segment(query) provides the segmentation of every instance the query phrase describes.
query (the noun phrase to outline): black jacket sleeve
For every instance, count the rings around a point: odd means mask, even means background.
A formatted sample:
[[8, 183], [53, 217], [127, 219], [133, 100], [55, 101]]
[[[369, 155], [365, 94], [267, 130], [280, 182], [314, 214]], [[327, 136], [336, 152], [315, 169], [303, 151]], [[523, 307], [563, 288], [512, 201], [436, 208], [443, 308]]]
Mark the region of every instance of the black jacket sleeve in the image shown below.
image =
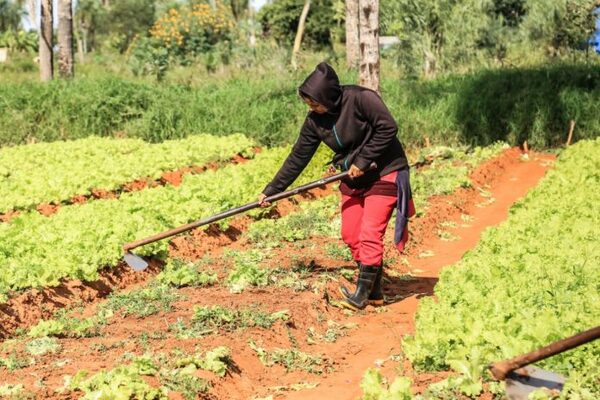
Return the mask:
[[310, 121], [307, 117], [301, 130], [299, 137], [282, 166], [273, 179], [265, 188], [262, 193], [268, 196], [276, 194], [283, 191], [294, 182], [308, 164], [316, 151], [321, 141], [317, 134], [310, 127]]
[[359, 110], [371, 125], [374, 131], [372, 137], [364, 146], [354, 160], [353, 164], [364, 172], [372, 162], [376, 160], [387, 151], [389, 146], [396, 136], [398, 129], [396, 122], [378, 94], [370, 90], [366, 90], [361, 93], [357, 103]]

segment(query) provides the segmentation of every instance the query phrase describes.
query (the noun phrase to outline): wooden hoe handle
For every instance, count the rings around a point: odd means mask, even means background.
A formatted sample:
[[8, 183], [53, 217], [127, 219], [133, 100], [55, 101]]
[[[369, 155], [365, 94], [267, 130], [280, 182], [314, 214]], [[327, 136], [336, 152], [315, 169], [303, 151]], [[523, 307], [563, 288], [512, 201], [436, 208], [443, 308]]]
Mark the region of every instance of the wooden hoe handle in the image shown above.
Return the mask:
[[562, 340], [557, 341], [539, 349], [523, 355], [508, 360], [495, 363], [490, 366], [490, 371], [494, 378], [498, 380], [505, 380], [507, 375], [512, 371], [571, 349], [600, 338], [600, 326], [591, 329]]
[[[260, 207], [259, 201], [256, 201], [242, 206], [225, 211], [207, 218], [192, 222], [158, 234], [132, 242], [124, 244], [123, 249], [126, 253], [135, 248], [167, 238], [190, 230], [208, 224], [245, 212], [252, 209]], [[275, 194], [264, 199], [267, 202], [273, 202], [293, 196], [307, 191], [342, 179], [348, 177], [348, 170], [298, 187], [293, 189]], [[366, 171], [377, 169], [377, 164], [373, 162]]]

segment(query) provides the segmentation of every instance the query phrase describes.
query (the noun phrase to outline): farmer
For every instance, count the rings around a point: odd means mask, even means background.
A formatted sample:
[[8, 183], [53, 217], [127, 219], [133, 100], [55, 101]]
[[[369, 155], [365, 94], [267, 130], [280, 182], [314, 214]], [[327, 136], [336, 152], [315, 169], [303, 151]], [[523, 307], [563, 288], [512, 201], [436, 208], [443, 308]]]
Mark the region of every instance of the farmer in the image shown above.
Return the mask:
[[339, 287], [344, 299], [343, 304], [352, 309], [363, 309], [367, 304], [382, 305], [384, 301], [381, 285], [382, 279], [383, 237], [394, 208], [398, 209], [395, 230], [395, 244], [401, 252], [408, 238], [407, 220], [414, 212], [410, 191], [408, 162], [403, 148], [396, 135], [398, 128], [391, 114], [377, 93], [364, 87], [349, 85], [341, 86], [337, 75], [333, 68], [322, 61], [299, 88], [298, 93], [311, 110], [305, 120], [298, 139], [279, 171], [258, 197], [261, 206], [269, 206], [265, 198], [285, 190], [300, 174], [307, 165], [322, 141], [336, 153], [332, 161], [333, 165], [349, 172], [349, 177], [341, 182], [342, 239], [348, 245], [359, 268], [359, 277], [354, 293], [343, 287]]

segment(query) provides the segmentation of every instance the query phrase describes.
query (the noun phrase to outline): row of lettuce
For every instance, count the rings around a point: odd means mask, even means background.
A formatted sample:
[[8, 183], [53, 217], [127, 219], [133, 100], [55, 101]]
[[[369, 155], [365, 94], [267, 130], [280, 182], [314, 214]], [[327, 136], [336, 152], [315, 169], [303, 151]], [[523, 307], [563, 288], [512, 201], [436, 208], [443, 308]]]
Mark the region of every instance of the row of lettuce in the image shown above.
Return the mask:
[[[187, 175], [180, 186], [161, 186], [141, 191], [122, 194], [118, 200], [94, 201], [85, 204], [63, 207], [49, 219], [36, 212], [24, 213], [16, 217], [8, 224], [0, 224], [0, 292], [35, 286], [56, 285], [63, 276], [87, 280], [96, 279], [99, 267], [117, 265], [122, 256], [123, 244], [224, 210], [253, 200], [267, 182], [268, 176], [274, 173], [287, 155], [289, 148], [277, 148], [262, 152], [250, 162], [238, 165], [229, 165], [197, 175]], [[321, 150], [299, 180], [304, 182], [320, 178], [323, 165], [328, 157], [327, 152]], [[140, 249], [141, 254], [165, 254], [168, 244], [164, 241]]]
[[[404, 339], [403, 349], [416, 368], [427, 371], [452, 369], [459, 375], [431, 386], [425, 395], [435, 398], [449, 398], [462, 395], [476, 397], [481, 393], [488, 378], [485, 367], [492, 362], [513, 357], [596, 326], [600, 323], [600, 245], [600, 138], [593, 141], [582, 141], [561, 153], [555, 169], [548, 173], [541, 183], [511, 209], [509, 218], [500, 226], [485, 232], [479, 245], [456, 265], [443, 270], [435, 290], [436, 298], [422, 299], [417, 315], [415, 336]], [[540, 362], [540, 367], [566, 375], [568, 379], [560, 399], [597, 399], [600, 395], [600, 342], [596, 341]], [[381, 391], [381, 379], [372, 371], [364, 378], [367, 395]], [[390, 390], [398, 391], [396, 399], [410, 394], [406, 379], [400, 378]], [[487, 390], [500, 392], [502, 388], [490, 382]], [[534, 398], [545, 399], [550, 395], [539, 392]]]
[[[118, 200], [95, 200], [84, 204], [64, 206], [52, 217], [45, 217], [33, 211], [24, 212], [7, 223], [0, 225], [0, 293], [5, 294], [13, 290], [56, 285], [64, 278], [92, 280], [97, 278], [99, 268], [116, 265], [121, 261], [123, 244], [227, 209], [253, 200], [282, 163], [289, 151], [289, 147], [266, 149], [245, 164], [227, 166], [199, 174], [185, 176], [180, 186], [163, 186], [130, 193], [123, 193]], [[468, 172], [475, 164], [498, 153], [504, 148], [500, 144], [486, 149], [474, 151], [443, 149], [433, 149], [422, 160], [434, 160], [430, 166], [413, 174], [415, 196], [420, 199], [452, 190], [456, 187], [468, 185]], [[320, 178], [332, 153], [322, 148], [317, 153], [298, 181], [296, 185]], [[168, 247], [167, 240], [139, 248], [139, 254], [165, 257]], [[222, 146], [218, 144], [214, 153], [206, 143], [202, 148], [205, 153], [221, 154]], [[235, 142], [247, 146], [251, 144], [240, 139]], [[263, 211], [257, 210], [253, 215], [260, 216]], [[453, 165], [460, 160], [462, 165]]]
[[236, 134], [219, 138], [211, 135], [191, 136], [185, 139], [167, 141], [157, 144], [151, 144], [139, 139], [119, 139], [92, 137], [80, 140], [33, 144], [0, 149], [0, 214], [15, 210], [31, 209], [42, 203], [58, 203], [66, 201], [75, 196], [90, 195], [93, 189], [99, 189], [113, 191], [121, 188], [126, 183], [145, 178], [158, 179], [163, 172], [191, 166], [201, 166], [211, 162], [224, 162], [239, 154], [249, 157], [253, 154], [254, 142], [243, 135]]

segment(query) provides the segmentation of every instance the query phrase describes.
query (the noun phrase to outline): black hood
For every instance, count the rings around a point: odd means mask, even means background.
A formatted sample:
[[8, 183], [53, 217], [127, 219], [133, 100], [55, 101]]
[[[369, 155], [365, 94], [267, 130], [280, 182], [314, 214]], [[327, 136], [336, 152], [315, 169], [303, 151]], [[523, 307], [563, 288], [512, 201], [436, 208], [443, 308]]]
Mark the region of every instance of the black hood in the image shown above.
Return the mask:
[[340, 86], [338, 76], [332, 67], [325, 62], [321, 62], [309, 76], [305, 80], [299, 88], [299, 91], [302, 95], [307, 96], [326, 107], [329, 111], [333, 111], [339, 106], [342, 95], [342, 90]]

